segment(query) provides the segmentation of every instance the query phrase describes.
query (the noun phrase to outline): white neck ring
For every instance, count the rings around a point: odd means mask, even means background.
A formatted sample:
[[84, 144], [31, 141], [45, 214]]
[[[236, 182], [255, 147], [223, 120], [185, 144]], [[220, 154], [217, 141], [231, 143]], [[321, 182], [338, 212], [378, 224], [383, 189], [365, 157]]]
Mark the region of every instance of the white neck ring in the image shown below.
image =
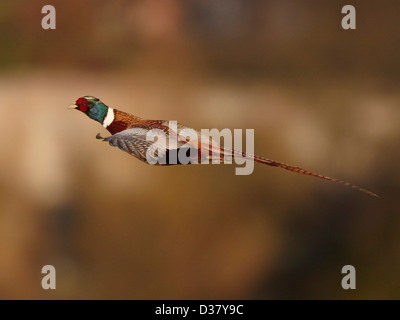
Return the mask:
[[106, 129], [114, 120], [114, 110], [112, 108], [108, 108], [107, 114], [105, 118], [104, 117], [103, 125]]

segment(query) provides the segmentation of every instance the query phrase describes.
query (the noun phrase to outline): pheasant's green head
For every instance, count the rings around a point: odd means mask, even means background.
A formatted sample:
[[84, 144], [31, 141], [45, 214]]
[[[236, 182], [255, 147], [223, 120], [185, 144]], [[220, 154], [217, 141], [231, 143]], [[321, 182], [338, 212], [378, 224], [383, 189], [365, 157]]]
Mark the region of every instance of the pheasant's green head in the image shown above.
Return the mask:
[[90, 96], [85, 96], [80, 98], [72, 105], [68, 108], [75, 109], [76, 109], [82, 112], [92, 119], [97, 121], [103, 124], [107, 116], [109, 109], [109, 107], [107, 106], [97, 98]]

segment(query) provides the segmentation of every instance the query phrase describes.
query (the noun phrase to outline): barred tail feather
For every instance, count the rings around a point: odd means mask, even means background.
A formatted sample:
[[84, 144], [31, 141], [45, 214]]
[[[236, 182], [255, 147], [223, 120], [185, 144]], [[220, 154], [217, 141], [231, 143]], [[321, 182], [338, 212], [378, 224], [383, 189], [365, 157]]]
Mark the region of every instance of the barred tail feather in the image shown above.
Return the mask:
[[254, 160], [256, 162], [271, 166], [282, 168], [286, 170], [294, 172], [312, 176], [322, 179], [335, 182], [349, 187], [360, 191], [372, 196], [380, 198], [380, 196], [370, 191], [347, 182], [339, 179], [333, 178], [316, 173], [306, 170], [302, 168], [293, 166], [273, 160], [253, 155], [247, 154], [244, 152], [238, 152], [233, 150], [233, 155], [235, 155]]

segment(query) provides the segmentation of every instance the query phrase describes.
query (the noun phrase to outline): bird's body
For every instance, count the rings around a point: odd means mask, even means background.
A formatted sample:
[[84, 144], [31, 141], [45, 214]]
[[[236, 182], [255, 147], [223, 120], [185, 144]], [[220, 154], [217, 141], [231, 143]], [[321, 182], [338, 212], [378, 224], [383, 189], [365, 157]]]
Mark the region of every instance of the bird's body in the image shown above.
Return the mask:
[[[173, 150], [176, 153], [183, 151], [191, 161], [190, 163], [200, 163], [211, 160], [218, 160], [222, 162], [230, 162], [234, 156], [264, 164], [285, 169], [294, 172], [317, 177], [322, 179], [336, 182], [364, 192], [373, 196], [378, 196], [367, 190], [338, 179], [332, 178], [297, 167], [288, 165], [284, 163], [239, 151], [226, 149], [222, 147], [209, 136], [205, 136], [200, 132], [180, 124], [176, 124], [176, 127], [171, 127], [169, 121], [163, 120], [146, 120], [133, 115], [107, 106], [97, 98], [89, 96], [84, 96], [76, 101], [70, 108], [77, 109], [83, 112], [92, 119], [97, 121], [103, 125], [112, 135], [103, 139], [99, 133], [96, 138], [104, 140], [124, 151], [134, 156], [140, 160], [149, 163], [149, 150], [156, 149], [152, 156], [164, 161], [157, 161], [157, 165], [183, 164], [179, 160], [172, 162], [170, 156]], [[157, 131], [163, 133], [166, 137], [166, 144], [160, 145], [157, 140], [153, 140], [149, 141], [148, 136], [152, 131]], [[189, 139], [186, 134], [180, 134], [186, 130], [193, 130], [198, 135], [198, 139]]]
[[[103, 124], [108, 131], [112, 134], [115, 134], [122, 131], [127, 130], [125, 129], [141, 126], [146, 122], [140, 118], [130, 114], [120, 111], [116, 109], [114, 109], [110, 112], [113, 112], [113, 120], [110, 124], [104, 123]], [[152, 125], [148, 122], [147, 121], [148, 125]]]

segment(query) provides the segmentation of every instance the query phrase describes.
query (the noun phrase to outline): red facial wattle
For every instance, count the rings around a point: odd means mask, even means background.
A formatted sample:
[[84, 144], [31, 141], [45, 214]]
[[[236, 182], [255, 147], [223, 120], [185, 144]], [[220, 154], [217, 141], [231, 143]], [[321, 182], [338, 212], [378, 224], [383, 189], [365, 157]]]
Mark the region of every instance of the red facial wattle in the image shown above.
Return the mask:
[[83, 98], [79, 98], [76, 102], [76, 104], [78, 107], [82, 112], [86, 112], [88, 108], [89, 101], [87, 101], [87, 100]]

